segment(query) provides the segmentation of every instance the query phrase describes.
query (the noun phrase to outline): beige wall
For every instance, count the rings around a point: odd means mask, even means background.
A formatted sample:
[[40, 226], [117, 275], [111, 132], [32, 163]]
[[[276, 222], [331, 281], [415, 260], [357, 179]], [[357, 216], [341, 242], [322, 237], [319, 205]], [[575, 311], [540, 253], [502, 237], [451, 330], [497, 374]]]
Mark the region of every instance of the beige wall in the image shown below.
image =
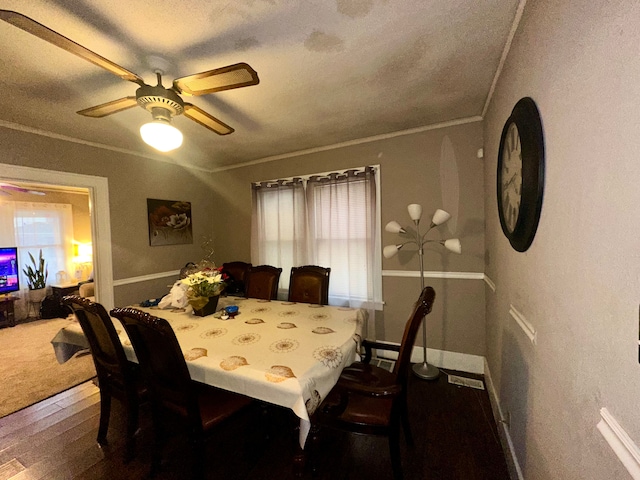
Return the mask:
[[[188, 261], [197, 261], [202, 258], [201, 241], [205, 234], [214, 237], [216, 263], [234, 260], [250, 261], [251, 196], [249, 182], [379, 164], [381, 169], [382, 225], [395, 218], [404, 225], [411, 224], [405, 207], [410, 203], [421, 203], [424, 207], [425, 225], [434, 209], [442, 207], [454, 214], [452, 220], [429, 234], [432, 239], [459, 236], [465, 252], [458, 257], [437, 246], [427, 247], [425, 253], [425, 271], [483, 273], [484, 244], [482, 194], [482, 161], [476, 157], [477, 150], [482, 147], [482, 124], [476, 120], [458, 125], [389, 138], [213, 173], [187, 171], [180, 166], [6, 128], [0, 128], [1, 163], [56, 170], [108, 178], [114, 281], [180, 269]], [[484, 355], [484, 288], [482, 280], [450, 279], [425, 279], [437, 289], [437, 303], [428, 323], [429, 347], [477, 355]], [[194, 244], [156, 247], [148, 246], [146, 198], [162, 198], [192, 202]], [[404, 323], [419, 291], [419, 278], [383, 276], [384, 311], [376, 313], [377, 338], [400, 341]], [[175, 277], [166, 277], [114, 287], [115, 305], [124, 305], [165, 294]], [[395, 258], [383, 262], [383, 270], [418, 272], [417, 256], [404, 250]], [[398, 236], [383, 232], [383, 244], [399, 241]]]
[[[480, 121], [332, 149], [220, 172], [213, 175], [214, 187], [222, 198], [215, 208], [216, 225], [221, 226], [217, 231], [217, 258], [219, 263], [235, 260], [250, 261], [251, 195], [250, 182], [380, 164], [382, 226], [394, 219], [407, 226], [411, 223], [405, 206], [411, 203], [421, 203], [424, 208], [424, 224], [428, 225], [432, 212], [441, 207], [457, 214], [452, 220], [429, 234], [429, 238], [437, 239], [460, 236], [464, 254], [457, 256], [437, 246], [430, 246], [425, 249], [425, 271], [483, 273], [484, 263], [484, 217], [483, 208], [482, 161], [476, 157], [477, 150], [482, 147], [482, 127]], [[426, 278], [426, 284], [432, 284], [437, 291], [437, 303], [428, 323], [429, 347], [484, 356], [485, 335], [484, 316], [484, 284], [482, 280], [448, 280]], [[376, 330], [379, 338], [399, 342], [404, 325], [420, 290], [419, 279], [385, 275], [383, 282], [384, 311], [376, 315]], [[383, 270], [419, 271], [417, 255], [409, 253], [409, 247], [395, 258], [383, 261]], [[382, 245], [399, 242], [399, 236], [383, 232]]]
[[[106, 177], [109, 183], [109, 199], [114, 280], [178, 270], [187, 262], [201, 260], [203, 253], [201, 246], [202, 238], [213, 234], [212, 214], [215, 194], [209, 187], [206, 180], [209, 175], [186, 170], [177, 165], [52, 138], [7, 128], [0, 128], [0, 163]], [[149, 247], [146, 198], [162, 198], [192, 202], [193, 230], [194, 243], [186, 245], [158, 246]], [[129, 284], [115, 287], [115, 306], [124, 305], [165, 294], [174, 277], [146, 282]]]
[[[511, 414], [510, 433], [526, 480], [631, 478], [596, 429], [601, 407], [606, 407], [636, 443], [640, 443], [638, 404], [640, 397], [640, 366], [638, 362], [638, 317], [640, 257], [636, 232], [640, 231], [639, 157], [640, 86], [640, 3], [633, 0], [622, 1], [594, 0], [587, 2], [528, 2], [485, 120], [485, 196], [487, 257], [486, 274], [496, 283], [496, 292], [487, 289], [487, 358], [504, 412]], [[498, 219], [495, 192], [496, 157], [501, 130], [515, 103], [523, 96], [533, 96], [541, 113], [546, 145], [546, 177], [543, 209], [537, 236], [526, 254], [514, 251], [502, 233]], [[537, 330], [537, 345], [532, 344], [508, 313], [513, 304]]]
[[83, 193], [56, 191], [51, 191], [47, 190], [44, 196], [18, 192], [11, 192], [11, 196], [1, 197], [7, 201], [41, 203], [64, 204], [70, 204], [72, 209], [73, 227], [73, 239], [81, 243], [91, 242], [91, 221], [89, 207], [89, 199], [87, 193]]

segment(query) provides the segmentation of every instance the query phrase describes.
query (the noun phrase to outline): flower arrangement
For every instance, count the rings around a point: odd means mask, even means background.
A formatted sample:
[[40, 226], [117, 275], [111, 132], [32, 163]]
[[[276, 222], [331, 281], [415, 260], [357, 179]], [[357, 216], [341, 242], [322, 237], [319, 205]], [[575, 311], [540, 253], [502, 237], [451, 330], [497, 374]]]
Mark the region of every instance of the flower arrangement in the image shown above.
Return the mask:
[[222, 293], [226, 285], [225, 280], [225, 275], [221, 273], [221, 268], [206, 268], [206, 269], [190, 274], [185, 278], [181, 280], [182, 283], [188, 286], [187, 295], [189, 299], [207, 298], [218, 296]]

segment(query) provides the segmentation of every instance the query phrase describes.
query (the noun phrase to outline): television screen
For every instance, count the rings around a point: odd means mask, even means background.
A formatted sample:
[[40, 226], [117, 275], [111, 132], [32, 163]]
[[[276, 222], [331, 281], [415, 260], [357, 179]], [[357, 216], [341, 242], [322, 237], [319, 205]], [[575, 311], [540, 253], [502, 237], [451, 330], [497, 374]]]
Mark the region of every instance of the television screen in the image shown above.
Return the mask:
[[17, 252], [17, 247], [0, 247], [0, 294], [4, 294], [17, 291], [19, 290], [19, 272]]

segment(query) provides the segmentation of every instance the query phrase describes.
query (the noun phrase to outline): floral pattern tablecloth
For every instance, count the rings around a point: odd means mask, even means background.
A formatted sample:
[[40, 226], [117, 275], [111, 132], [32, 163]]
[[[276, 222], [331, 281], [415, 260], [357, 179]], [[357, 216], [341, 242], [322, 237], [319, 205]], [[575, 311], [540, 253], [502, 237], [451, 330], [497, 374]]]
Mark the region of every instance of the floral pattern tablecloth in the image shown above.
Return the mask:
[[[228, 297], [221, 297], [218, 308], [230, 305], [239, 306], [239, 313], [234, 319], [222, 320], [219, 312], [214, 315], [199, 317], [193, 314], [190, 307], [182, 311], [134, 307], [165, 319], [172, 325], [185, 356], [192, 379], [291, 409], [301, 419], [300, 444], [303, 448], [310, 426], [309, 417], [335, 384], [343, 368], [354, 362], [363, 326], [367, 318], [367, 312], [361, 309]], [[128, 338], [118, 320], [113, 319], [129, 359], [136, 360]]]

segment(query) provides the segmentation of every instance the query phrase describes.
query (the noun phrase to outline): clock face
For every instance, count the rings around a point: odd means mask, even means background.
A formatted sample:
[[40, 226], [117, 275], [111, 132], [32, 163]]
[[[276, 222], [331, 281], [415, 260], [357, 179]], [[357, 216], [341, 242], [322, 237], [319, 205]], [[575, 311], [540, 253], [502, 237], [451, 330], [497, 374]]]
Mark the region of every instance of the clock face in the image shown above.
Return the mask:
[[519, 215], [522, 195], [522, 157], [520, 137], [516, 123], [511, 123], [508, 129], [505, 140], [503, 151], [501, 178], [502, 184], [502, 208], [506, 227], [509, 232], [514, 232]]
[[544, 184], [544, 170], [545, 164], [543, 131], [539, 112], [535, 103], [529, 96], [518, 101], [504, 125], [500, 141], [497, 166], [497, 200], [500, 222], [503, 232], [515, 250], [521, 252], [526, 251], [532, 243], [537, 230], [541, 212]]

